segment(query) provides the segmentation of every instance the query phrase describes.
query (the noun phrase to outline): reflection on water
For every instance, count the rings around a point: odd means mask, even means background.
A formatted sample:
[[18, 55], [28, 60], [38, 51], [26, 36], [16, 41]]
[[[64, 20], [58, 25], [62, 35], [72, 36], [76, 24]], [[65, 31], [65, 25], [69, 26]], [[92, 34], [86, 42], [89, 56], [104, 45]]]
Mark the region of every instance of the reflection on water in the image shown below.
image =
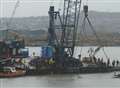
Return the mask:
[[113, 73], [106, 73], [104, 74], [82, 74], [66, 75], [52, 75], [40, 76], [24, 77], [16, 78], [4, 79], [0, 79], [0, 80], [2, 84], [1, 88], [119, 88], [120, 86], [120, 79], [113, 78]]
[[[115, 78], [113, 77], [113, 73], [103, 73], [98, 74], [76, 74], [72, 75], [74, 74], [64, 75], [53, 75], [37, 76], [30, 76], [14, 78], [10, 78], [0, 79], [0, 88], [120, 88], [120, 80], [119, 78]], [[112, 57], [109, 59], [119, 59], [120, 57], [119, 51], [120, 53], [120, 47], [108, 47], [106, 48], [105, 49], [105, 50], [109, 57]], [[40, 47], [31, 47], [29, 48], [30, 52], [29, 55], [31, 56], [33, 52], [36, 52], [36, 55], [40, 56], [40, 49], [41, 51]], [[87, 51], [90, 48], [88, 47], [84, 47], [83, 50], [82, 55], [85, 56]], [[80, 47], [78, 48], [76, 48], [75, 57], [77, 57], [77, 55], [78, 55], [80, 51]], [[101, 51], [96, 55], [102, 57], [106, 58], [105, 57], [102, 51]]]

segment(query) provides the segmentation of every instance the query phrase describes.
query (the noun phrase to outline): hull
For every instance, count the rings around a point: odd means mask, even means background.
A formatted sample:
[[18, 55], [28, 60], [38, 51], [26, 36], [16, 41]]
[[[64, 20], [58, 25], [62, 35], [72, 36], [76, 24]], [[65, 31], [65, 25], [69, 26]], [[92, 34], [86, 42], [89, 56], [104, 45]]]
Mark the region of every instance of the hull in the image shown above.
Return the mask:
[[0, 77], [6, 78], [15, 77], [24, 76], [26, 73], [26, 71], [22, 70], [16, 70], [16, 72], [0, 72]]

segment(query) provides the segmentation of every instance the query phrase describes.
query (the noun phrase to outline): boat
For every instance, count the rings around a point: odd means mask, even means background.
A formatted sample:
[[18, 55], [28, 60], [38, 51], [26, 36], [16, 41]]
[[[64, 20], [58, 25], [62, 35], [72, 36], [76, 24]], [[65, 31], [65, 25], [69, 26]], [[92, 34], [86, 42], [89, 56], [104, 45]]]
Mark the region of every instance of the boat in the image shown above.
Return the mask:
[[[101, 59], [95, 58], [96, 53], [103, 47], [98, 41], [98, 45], [101, 45], [97, 47], [93, 53], [91, 50], [90, 54], [91, 53], [89, 57], [82, 58], [83, 60], [82, 62], [79, 58], [74, 58], [74, 54], [76, 42], [76, 37], [74, 36], [78, 35], [76, 33], [77, 28], [75, 24], [71, 24], [73, 23], [77, 23], [77, 20], [73, 21], [75, 22], [70, 22], [71, 18], [75, 18], [77, 16], [73, 17], [73, 13], [71, 16], [68, 16], [68, 9], [71, 10], [71, 9], [68, 4], [68, 7], [65, 5], [64, 9], [67, 14], [64, 14], [63, 18], [66, 20], [61, 22], [60, 16], [59, 13], [54, 10], [54, 6], [50, 6], [49, 11], [49, 19], [50, 17], [49, 23], [48, 34], [49, 32], [48, 41], [48, 45], [43, 45], [42, 48], [41, 57], [37, 58], [38, 59], [34, 59], [29, 63], [36, 68], [34, 72], [38, 74], [53, 73], [96, 73], [111, 72], [113, 68], [108, 64], [107, 66], [105, 62], [104, 63], [101, 57]], [[62, 30], [61, 34], [60, 39], [58, 37], [56, 32], [54, 31], [58, 29], [56, 27], [59, 25], [55, 25], [55, 18], [59, 18], [58, 20], [60, 20], [61, 24], [58, 26], [60, 26]], [[94, 30], [93, 26], [90, 21], [88, 17], [88, 7], [86, 4], [84, 7], [85, 19], [87, 19], [92, 30]], [[71, 5], [72, 4], [74, 4], [66, 1], [68, 0], [65, 0], [65, 4], [67, 3]], [[48, 62], [52, 60], [54, 62], [50, 63]], [[77, 5], [76, 4], [77, 8], [76, 6], [75, 8], [79, 9]], [[75, 10], [74, 13], [77, 13], [77, 10]], [[95, 32], [95, 36], [97, 36], [96, 34]], [[69, 28], [69, 31], [65, 31], [68, 30]], [[78, 16], [79, 18], [79, 13]], [[97, 38], [99, 41], [98, 37]], [[71, 13], [70, 11], [69, 13]], [[57, 17], [58, 15], [59, 17]], [[73, 28], [74, 26], [75, 28]], [[32, 72], [31, 70], [30, 72]]]
[[118, 74], [113, 76], [115, 76], [115, 78], [120, 78], [120, 74]]
[[[79, 22], [78, 21], [80, 20], [75, 20], [79, 17], [81, 2], [79, 4], [76, 0], [75, 2], [73, 1], [70, 2], [66, 0], [64, 0], [65, 5], [64, 6], [64, 12], [62, 13], [66, 13], [63, 15], [65, 16], [60, 16], [60, 11], [55, 11], [55, 7], [54, 6], [50, 6], [48, 13], [49, 13], [49, 21], [48, 36], [48, 40], [47, 45], [43, 45], [42, 48], [41, 57], [35, 60], [34, 58], [33, 63], [36, 68], [36, 71], [38, 74], [45, 73], [78, 73], [81, 63], [79, 63], [79, 60], [73, 57], [75, 47], [76, 43], [76, 36]], [[60, 36], [56, 36], [59, 34], [55, 33], [59, 30], [56, 29], [60, 29]], [[72, 6], [72, 8], [68, 7], [70, 6], [74, 4], [74, 3], [78, 3], [76, 5]], [[55, 24], [58, 19], [59, 23], [57, 25]], [[77, 8], [75, 10], [71, 9], [73, 8]], [[62, 18], [63, 17], [63, 20], [61, 20]], [[71, 19], [76, 18], [73, 20]], [[74, 15], [72, 14], [75, 13]], [[69, 31], [66, 31], [67, 30]]]
[[120, 72], [114, 72], [114, 78], [120, 78]]
[[26, 74], [25, 62], [24, 64], [22, 61], [22, 60], [26, 60], [24, 59], [28, 58], [28, 48], [25, 47], [25, 42], [23, 37], [13, 29], [10, 28], [11, 23], [11, 19], [12, 20], [14, 16], [19, 3], [19, 2], [18, 0], [14, 8], [12, 15], [9, 20], [6, 26], [5, 34], [5, 38], [1, 38], [0, 41], [0, 77], [13, 77], [22, 76]]
[[21, 69], [17, 69], [14, 67], [5, 67], [1, 68], [0, 74], [0, 78], [8, 78], [15, 77], [24, 76], [26, 73], [26, 71]]

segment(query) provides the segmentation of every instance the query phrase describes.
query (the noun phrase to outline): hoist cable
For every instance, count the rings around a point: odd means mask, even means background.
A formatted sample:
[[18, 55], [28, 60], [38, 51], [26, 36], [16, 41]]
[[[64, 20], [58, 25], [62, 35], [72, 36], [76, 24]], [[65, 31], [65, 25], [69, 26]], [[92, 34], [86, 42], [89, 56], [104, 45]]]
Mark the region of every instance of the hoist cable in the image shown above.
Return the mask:
[[[91, 28], [91, 29], [96, 37], [99, 44], [100, 43], [102, 46], [102, 43], [100, 39], [97, 35], [96, 31], [95, 31], [93, 26], [88, 17], [87, 18], [88, 22]], [[106, 57], [107, 59], [108, 57], [105, 51], [103, 45], [102, 48], [103, 52]]]
[[17, 0], [17, 1], [14, 7], [13, 11], [9, 20], [6, 24], [6, 39], [8, 39], [8, 32], [10, 28], [9, 27], [12, 21], [16, 11], [19, 6], [20, 2], [19, 0]]
[[109, 59], [109, 58], [104, 49], [104, 46], [102, 49], [104, 54], [107, 59]]
[[100, 45], [101, 43], [101, 41], [96, 32], [93, 26], [88, 17], [87, 16], [87, 20], [91, 28], [91, 29], [96, 37], [97, 39], [97, 41]]
[[87, 40], [89, 40], [87, 35], [85, 25], [86, 27], [86, 22], [85, 21], [86, 19], [84, 18], [83, 25], [82, 29], [83, 27], [83, 32]]
[[[78, 26], [79, 22], [80, 16], [81, 11], [80, 13], [81, 9], [81, 6], [82, 0], [81, 0], [78, 2], [76, 3], [80, 3], [78, 7], [79, 8], [77, 13], [76, 16], [77, 14], [76, 18], [76, 22], [75, 27], [76, 31], [75, 32], [77, 33], [78, 29], [79, 24]], [[75, 36], [75, 40], [77, 38], [77, 34]]]
[[[87, 38], [85, 31], [86, 32], [85, 26], [85, 22], [86, 18], [88, 23], [90, 27], [90, 28], [95, 36], [97, 40], [98, 41], [96, 42], [100, 44], [100, 48], [103, 47], [102, 43], [94, 28], [91, 22], [88, 17], [88, 13], [86, 12], [87, 10], [86, 9], [88, 9], [86, 6], [85, 10], [85, 18], [84, 18], [82, 26], [83, 30], [84, 33]], [[102, 48], [103, 52], [106, 57], [107, 59], [108, 57], [104, 49], [105, 48]], [[85, 1], [88, 2], [88, 1], [89, 0]], [[86, 5], [87, 7], [87, 2]]]
[[19, 6], [20, 2], [21, 1], [17, 0], [16, 4], [15, 5], [12, 13], [10, 17], [10, 19], [7, 23], [7, 26], [9, 26], [12, 21], [16, 11]]

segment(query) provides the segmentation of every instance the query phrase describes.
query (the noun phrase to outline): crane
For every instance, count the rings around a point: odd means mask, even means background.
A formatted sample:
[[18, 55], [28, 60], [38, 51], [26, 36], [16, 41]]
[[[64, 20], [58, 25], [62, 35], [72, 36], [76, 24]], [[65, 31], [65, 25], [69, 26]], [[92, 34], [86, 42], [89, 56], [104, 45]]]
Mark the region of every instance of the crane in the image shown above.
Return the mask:
[[61, 39], [61, 45], [67, 49], [68, 54], [72, 57], [74, 53], [74, 49], [76, 42], [76, 38], [78, 26], [80, 13], [81, 4], [81, 0], [64, 0], [64, 4], [63, 15], [63, 29]]
[[[86, 24], [88, 22], [88, 24], [90, 28], [93, 33], [93, 34], [96, 37], [96, 40], [98, 44], [98, 47], [94, 50], [91, 47], [88, 51], [90, 57], [95, 57], [95, 56], [100, 51], [101, 48], [105, 56], [106, 56], [107, 59], [108, 59], [108, 57], [105, 51], [104, 51], [104, 47], [102, 43], [101, 40], [97, 34], [88, 16], [88, 5], [85, 5], [83, 6], [83, 12], [84, 12], [84, 19], [83, 19], [82, 29], [81, 32], [83, 31], [85, 34], [84, 34], [87, 39], [87, 36], [85, 32], [86, 32], [86, 28], [85, 28]], [[80, 34], [81, 34], [81, 33]]]
[[18, 0], [17, 1], [15, 5], [12, 13], [9, 20], [6, 25], [6, 41], [8, 38], [8, 33], [10, 29], [11, 31], [10, 26], [12, 21], [18, 7], [19, 7], [20, 1]]
[[[60, 11], [54, 11], [54, 6], [50, 6], [49, 13], [50, 22], [48, 31], [49, 33], [49, 45], [53, 45], [52, 46], [54, 45], [58, 47], [59, 48], [59, 52], [60, 56], [59, 54], [60, 57], [64, 55], [65, 53], [65, 52], [71, 57], [73, 57], [74, 52], [74, 48], [76, 44], [76, 38], [77, 32], [79, 21], [80, 12], [81, 4], [81, 0], [64, 0], [63, 15], [63, 17], [61, 17]], [[56, 31], [55, 20], [57, 17], [58, 16], [60, 22], [60, 26], [62, 31], [61, 34], [61, 38], [58, 40], [56, 36], [55, 29]]]

